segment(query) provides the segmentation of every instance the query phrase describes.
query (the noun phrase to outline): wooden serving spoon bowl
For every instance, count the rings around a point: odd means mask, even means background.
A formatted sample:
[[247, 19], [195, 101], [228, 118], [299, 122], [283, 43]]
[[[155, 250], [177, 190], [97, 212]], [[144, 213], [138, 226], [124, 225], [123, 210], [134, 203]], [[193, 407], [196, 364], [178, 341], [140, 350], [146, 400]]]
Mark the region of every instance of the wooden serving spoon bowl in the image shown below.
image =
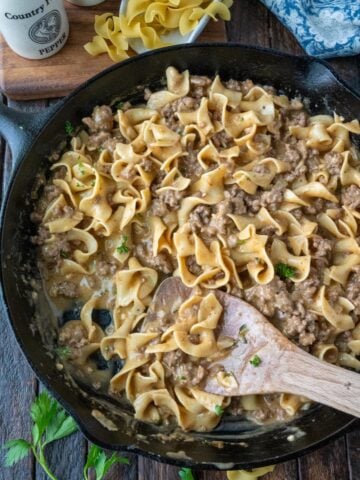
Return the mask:
[[[234, 345], [229, 351], [228, 355], [214, 361], [213, 365], [218, 365], [232, 378], [225, 387], [216, 376], [208, 377], [201, 388], [207, 392], [227, 396], [237, 396], [253, 394], [288, 393], [300, 395], [360, 418], [360, 374], [333, 365], [321, 360], [302, 350], [284, 336], [256, 309], [242, 300], [219, 290], [212, 290], [223, 307], [223, 315], [217, 330], [218, 336], [230, 337], [234, 339]], [[172, 277], [163, 281], [157, 290], [149, 310], [150, 315], [162, 310], [168, 310], [173, 305], [178, 305], [190, 297], [192, 290], [184, 285], [179, 278]]]

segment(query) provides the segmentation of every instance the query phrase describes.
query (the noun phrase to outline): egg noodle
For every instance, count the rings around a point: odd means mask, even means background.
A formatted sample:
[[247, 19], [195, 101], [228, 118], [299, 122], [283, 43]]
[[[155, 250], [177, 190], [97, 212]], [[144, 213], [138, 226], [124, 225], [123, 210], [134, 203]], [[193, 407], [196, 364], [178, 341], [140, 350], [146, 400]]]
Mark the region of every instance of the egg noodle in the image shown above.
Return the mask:
[[96, 36], [83, 47], [92, 57], [106, 52], [115, 63], [129, 57], [129, 39], [140, 39], [147, 49], [155, 49], [170, 45], [161, 37], [174, 30], [178, 30], [183, 37], [196, 28], [200, 20], [205, 16], [211, 17], [214, 21], [220, 18], [227, 21], [231, 18], [229, 7], [233, 4], [232, 0], [225, 0], [220, 2], [205, 0], [161, 0], [155, 1], [145, 0], [129, 0], [126, 9], [126, 14], [117, 16], [110, 13], [95, 16], [95, 27]]
[[[218, 375], [219, 381], [231, 381], [221, 372], [212, 372], [210, 362], [232, 346], [220, 340], [216, 334], [223, 308], [213, 293], [213, 289], [223, 289], [253, 304], [288, 337], [306, 350], [324, 360], [360, 370], [360, 297], [357, 287], [360, 269], [359, 222], [360, 216], [360, 157], [349, 136], [360, 133], [359, 121], [346, 121], [337, 114], [309, 116], [300, 101], [277, 94], [273, 88], [255, 85], [250, 81], [240, 82], [194, 76], [171, 67], [166, 70], [167, 89], [153, 92], [146, 91], [144, 104], [118, 106], [115, 112], [108, 107], [96, 107], [92, 117], [84, 120], [88, 128], [80, 130], [72, 140], [70, 149], [57, 158], [51, 168], [53, 172], [36, 212], [40, 217], [39, 236], [33, 240], [40, 245], [39, 258], [47, 290], [55, 303], [67, 301], [82, 305], [80, 319], [73, 318], [60, 329], [58, 344], [70, 348], [68, 361], [76, 365], [85, 365], [97, 351], [108, 361], [121, 359], [123, 364], [110, 380], [109, 392], [116, 397], [125, 396], [133, 406], [135, 418], [147, 422], [176, 421], [182, 429], [203, 431], [215, 428], [226, 409], [247, 414], [260, 421], [266, 421], [270, 415], [256, 413], [272, 411], [272, 418], [290, 418], [309, 401], [287, 394], [268, 396], [246, 396], [233, 400], [204, 392], [200, 386], [207, 375]], [[168, 305], [168, 309], [144, 321], [154, 293], [161, 280], [170, 275], [178, 276], [186, 286], [195, 289], [185, 303]], [[103, 309], [113, 312], [111, 323], [103, 329], [94, 320], [94, 312]]]

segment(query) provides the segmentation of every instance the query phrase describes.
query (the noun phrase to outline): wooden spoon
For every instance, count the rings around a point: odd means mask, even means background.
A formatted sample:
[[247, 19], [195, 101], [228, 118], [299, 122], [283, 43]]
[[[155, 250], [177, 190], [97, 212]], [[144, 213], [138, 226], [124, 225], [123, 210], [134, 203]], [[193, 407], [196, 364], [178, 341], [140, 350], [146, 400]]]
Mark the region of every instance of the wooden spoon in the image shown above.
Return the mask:
[[[202, 389], [208, 392], [226, 396], [236, 396], [252, 394], [263, 394], [281, 392], [300, 395], [360, 418], [360, 375], [320, 360], [302, 350], [286, 338], [255, 308], [238, 298], [218, 290], [213, 291], [223, 307], [223, 316], [217, 332], [219, 336], [230, 337], [237, 341], [226, 357], [215, 360], [213, 364], [223, 367], [225, 371], [233, 376], [233, 386], [226, 387], [219, 382], [216, 376], [208, 377]], [[148, 321], [154, 321], [156, 312], [171, 310], [174, 305], [178, 306], [191, 295], [192, 290], [183, 285], [179, 278], [168, 278], [161, 283], [155, 295], [144, 325], [145, 329]], [[242, 326], [242, 332], [238, 332]]]

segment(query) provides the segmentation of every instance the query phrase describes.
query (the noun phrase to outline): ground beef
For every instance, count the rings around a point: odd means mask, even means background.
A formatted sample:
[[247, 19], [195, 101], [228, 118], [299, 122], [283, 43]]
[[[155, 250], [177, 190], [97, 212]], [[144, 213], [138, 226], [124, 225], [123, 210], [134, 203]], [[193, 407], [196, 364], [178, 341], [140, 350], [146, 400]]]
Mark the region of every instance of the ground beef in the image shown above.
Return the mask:
[[194, 275], [199, 276], [202, 272], [202, 268], [198, 265], [196, 261], [196, 257], [193, 255], [189, 255], [191, 256], [186, 257], [186, 265], [189, 271]]
[[210, 222], [210, 227], [213, 227], [216, 232], [221, 235], [227, 235], [227, 227], [232, 221], [227, 215], [232, 213], [232, 204], [230, 200], [223, 200], [218, 203], [215, 208], [215, 213], [213, 213]]
[[54, 283], [51, 287], [49, 291], [50, 296], [53, 297], [57, 297], [61, 296], [69, 298], [75, 298], [79, 297], [79, 288], [78, 284], [75, 283], [70, 281], [62, 281], [60, 282]]
[[301, 110], [300, 111], [296, 110], [287, 110], [283, 113], [285, 113], [285, 119], [286, 117], [285, 125], [288, 127], [293, 125], [295, 126], [299, 126], [304, 127], [308, 124], [307, 123], [309, 117], [307, 113], [305, 111]]
[[244, 81], [240, 81], [232, 79], [230, 79], [230, 80], [224, 83], [226, 87], [232, 90], [239, 91], [243, 93], [245, 96], [250, 90], [250, 89], [254, 87], [254, 84], [252, 80], [248, 79]]
[[307, 200], [310, 205], [306, 207], [303, 207], [303, 210], [306, 215], [316, 215], [325, 211], [325, 203], [324, 199], [320, 198], [310, 198]]
[[183, 176], [187, 177], [192, 179], [200, 177], [204, 172], [200, 164], [197, 159], [197, 154], [200, 153], [196, 150], [192, 150], [190, 149], [187, 156], [184, 156], [179, 159], [179, 169]]
[[177, 131], [180, 127], [179, 120], [177, 114], [179, 112], [188, 112], [196, 110], [199, 107], [200, 103], [199, 99], [194, 98], [187, 96], [185, 96], [166, 105], [161, 109], [161, 113], [165, 120], [166, 125], [172, 130]]
[[48, 229], [42, 225], [41, 224], [38, 230], [38, 234], [36, 236], [32, 236], [31, 239], [32, 244], [41, 246], [42, 244], [43, 246], [46, 241], [46, 240], [50, 238], [50, 234]]
[[105, 132], [110, 132], [113, 128], [113, 124], [114, 122], [113, 117], [113, 113], [110, 107], [106, 105], [101, 106], [96, 106], [93, 111], [91, 117], [86, 117], [82, 120], [85, 125], [89, 128], [90, 133]]
[[209, 77], [203, 76], [192, 75], [191, 77], [190, 75], [190, 96], [194, 98], [200, 99], [205, 96], [207, 96], [207, 93], [212, 81]]
[[212, 210], [210, 206], [204, 205], [199, 205], [193, 209], [189, 216], [189, 221], [192, 231], [197, 234], [201, 233], [205, 226], [209, 225], [211, 218]]
[[275, 315], [276, 311], [280, 311], [280, 316], [290, 314], [293, 309], [293, 304], [290, 293], [287, 290], [286, 283], [281, 280], [277, 277], [273, 277], [275, 278], [269, 283], [265, 285], [256, 285], [248, 289], [244, 290], [244, 299], [265, 315], [270, 318]]
[[234, 184], [235, 185], [231, 185], [229, 189], [224, 191], [224, 196], [226, 200], [230, 200], [232, 205], [232, 213], [238, 215], [246, 214], [248, 212], [247, 211], [244, 200], [245, 196], [245, 192], [243, 190], [242, 191], [238, 185]]
[[150, 248], [146, 246], [142, 243], [140, 243], [135, 246], [134, 250], [134, 254], [138, 259], [143, 266], [149, 267], [161, 272], [165, 274], [169, 274], [173, 272], [174, 268], [170, 254], [167, 251], [161, 252], [156, 256], [153, 256]]
[[44, 189], [44, 194], [45, 200], [49, 203], [56, 198], [58, 198], [62, 192], [61, 188], [55, 185], [51, 184], [52, 185], [46, 185]]
[[63, 258], [68, 258], [71, 254], [72, 250], [72, 246], [66, 239], [64, 235], [58, 235], [56, 240], [52, 241], [49, 243], [45, 243], [42, 245], [41, 252], [42, 256], [46, 261], [55, 262]]
[[319, 330], [317, 321], [318, 319], [317, 315], [307, 310], [302, 301], [297, 301], [295, 307], [291, 314], [284, 316], [281, 329], [286, 336], [291, 339], [297, 341], [301, 346], [306, 347], [313, 345], [317, 338]]
[[211, 141], [212, 141], [216, 148], [222, 148], [226, 149], [231, 147], [235, 145], [234, 139], [230, 136], [229, 136], [225, 130], [219, 131], [221, 132], [216, 133], [211, 137]]
[[313, 235], [310, 239], [310, 245], [311, 255], [314, 257], [325, 257], [330, 260], [333, 244], [334, 242], [328, 239], [322, 237], [318, 235]]
[[78, 349], [88, 344], [89, 343], [87, 331], [84, 325], [80, 321], [76, 320], [71, 320], [64, 325], [59, 331], [58, 342], [60, 346], [67, 346]]
[[262, 192], [259, 198], [260, 206], [266, 208], [270, 211], [273, 212], [278, 210], [280, 205], [283, 201], [285, 187], [283, 183], [280, 182], [275, 184], [271, 190]]
[[331, 175], [340, 175], [341, 168], [343, 163], [343, 157], [337, 152], [328, 152], [324, 155], [324, 159], [326, 168]]
[[180, 206], [181, 201], [184, 196], [187, 195], [185, 191], [172, 190], [168, 190], [166, 191], [161, 193], [159, 197], [159, 200], [163, 202], [170, 211], [175, 210], [177, 210]]
[[360, 315], [360, 266], [356, 266], [350, 276], [347, 283], [344, 296], [348, 298], [349, 301], [353, 304], [355, 308], [353, 313], [358, 316]]
[[344, 205], [345, 205], [351, 209], [358, 209], [360, 206], [360, 189], [358, 186], [354, 185], [350, 185], [349, 187], [343, 187], [342, 192], [341, 199]]
[[89, 136], [87, 141], [86, 144], [87, 149], [90, 151], [96, 150], [100, 148], [105, 148], [104, 145], [109, 145], [109, 142], [113, 141], [112, 140], [111, 135], [110, 133], [101, 131], [101, 132], [96, 133]]
[[116, 263], [110, 260], [101, 260], [96, 263], [96, 271], [97, 275], [103, 277], [109, 275], [114, 275], [117, 271], [118, 268]]
[[316, 293], [321, 285], [322, 279], [318, 272], [315, 268], [311, 268], [309, 275], [304, 281], [297, 283], [292, 293], [292, 298], [296, 301], [302, 300], [311, 305], [311, 303]]
[[200, 363], [198, 361], [192, 362], [189, 356], [185, 354], [180, 350], [176, 350], [176, 351], [165, 353], [162, 360], [166, 370], [166, 377], [172, 377], [174, 383], [179, 383], [193, 387], [199, 385], [206, 376], [207, 372], [206, 368]]

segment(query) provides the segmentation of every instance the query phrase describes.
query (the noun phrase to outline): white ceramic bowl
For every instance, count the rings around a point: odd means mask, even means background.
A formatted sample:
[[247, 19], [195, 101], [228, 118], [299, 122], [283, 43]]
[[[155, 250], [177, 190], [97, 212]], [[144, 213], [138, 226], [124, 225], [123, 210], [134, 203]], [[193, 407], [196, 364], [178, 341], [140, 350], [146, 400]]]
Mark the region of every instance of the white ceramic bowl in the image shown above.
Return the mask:
[[[173, 45], [179, 44], [190, 43], [194, 42], [202, 32], [206, 26], [209, 21], [210, 17], [206, 14], [199, 22], [196, 28], [184, 36], [180, 34], [179, 30], [174, 30], [167, 34], [160, 36], [162, 40]], [[131, 48], [139, 54], [148, 51], [148, 50], [142, 43], [141, 39], [129, 39], [129, 44]], [[128, 0], [122, 0], [120, 4], [120, 14], [125, 15], [128, 2]], [[213, 0], [216, 2], [221, 2], [221, 0]]]

